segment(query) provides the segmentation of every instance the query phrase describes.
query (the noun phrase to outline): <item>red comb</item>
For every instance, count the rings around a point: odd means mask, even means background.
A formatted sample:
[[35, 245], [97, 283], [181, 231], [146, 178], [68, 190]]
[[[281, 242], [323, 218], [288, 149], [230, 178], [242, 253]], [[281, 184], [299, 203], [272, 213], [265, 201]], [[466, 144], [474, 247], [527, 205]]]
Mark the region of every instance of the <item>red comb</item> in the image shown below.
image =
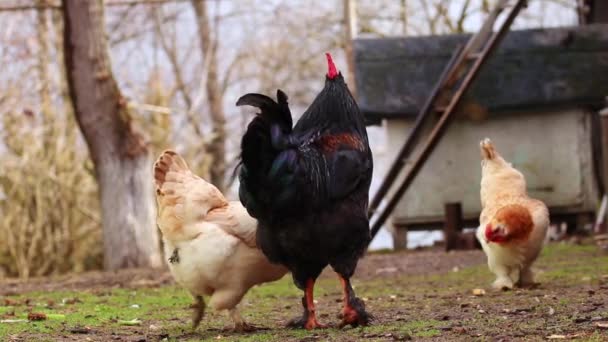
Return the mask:
[[330, 53], [326, 53], [327, 60], [328, 66], [328, 70], [327, 77], [331, 78], [329, 79], [334, 79], [338, 74], [338, 73], [334, 64], [331, 56]]

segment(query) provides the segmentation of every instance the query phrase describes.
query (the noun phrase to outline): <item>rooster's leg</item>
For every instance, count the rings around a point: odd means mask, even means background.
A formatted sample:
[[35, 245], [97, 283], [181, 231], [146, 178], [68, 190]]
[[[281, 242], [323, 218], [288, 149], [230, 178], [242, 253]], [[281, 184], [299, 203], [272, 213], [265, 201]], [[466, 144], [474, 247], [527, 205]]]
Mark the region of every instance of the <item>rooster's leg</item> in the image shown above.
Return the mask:
[[366, 312], [364, 302], [360, 299], [356, 297], [349, 280], [340, 275], [340, 278], [343, 290], [343, 300], [344, 306], [342, 310], [342, 321], [339, 326], [341, 328], [347, 325], [351, 325], [354, 327], [361, 325], [365, 326], [369, 324], [371, 318], [369, 314]]
[[325, 328], [326, 326], [319, 323], [316, 318], [316, 314], [313, 294], [314, 290], [314, 285], [315, 281], [313, 279], [309, 279], [306, 281], [305, 294], [302, 299], [302, 303], [304, 308], [304, 313], [302, 317], [294, 320], [289, 323], [288, 326], [293, 327], [301, 327], [305, 328], [309, 330], [319, 328]]

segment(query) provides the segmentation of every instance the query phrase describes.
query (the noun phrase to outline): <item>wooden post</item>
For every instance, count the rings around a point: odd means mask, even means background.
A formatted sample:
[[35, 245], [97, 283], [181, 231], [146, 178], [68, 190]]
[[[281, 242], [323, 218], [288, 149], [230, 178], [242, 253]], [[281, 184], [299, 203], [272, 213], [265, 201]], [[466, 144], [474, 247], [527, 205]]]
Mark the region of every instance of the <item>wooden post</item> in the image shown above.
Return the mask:
[[459, 243], [460, 234], [461, 234], [463, 226], [463, 219], [462, 208], [461, 203], [445, 203], [445, 224], [444, 229], [445, 245], [446, 251], [460, 248]]
[[[608, 95], [606, 98], [606, 107], [599, 112], [600, 119], [601, 135], [601, 140], [602, 144], [601, 148], [602, 156], [602, 178], [604, 186], [604, 195], [608, 194]], [[605, 217], [601, 217], [603, 224], [596, 228], [599, 230], [598, 233], [606, 233], [606, 223]]]
[[608, 2], [604, 0], [580, 0], [577, 7], [579, 14], [579, 24], [584, 25], [594, 23], [604, 23], [608, 22]]
[[407, 235], [408, 231], [407, 227], [403, 226], [398, 226], [394, 224], [391, 224], [391, 232], [393, 243], [393, 250], [397, 251], [398, 250], [402, 250], [407, 249]]
[[344, 14], [345, 42], [345, 51], [348, 69], [348, 83], [352, 85], [349, 89], [354, 98], [357, 99], [357, 90], [355, 76], [355, 71], [353, 49], [353, 39], [355, 39], [357, 35], [357, 7], [356, 0], [343, 0]]

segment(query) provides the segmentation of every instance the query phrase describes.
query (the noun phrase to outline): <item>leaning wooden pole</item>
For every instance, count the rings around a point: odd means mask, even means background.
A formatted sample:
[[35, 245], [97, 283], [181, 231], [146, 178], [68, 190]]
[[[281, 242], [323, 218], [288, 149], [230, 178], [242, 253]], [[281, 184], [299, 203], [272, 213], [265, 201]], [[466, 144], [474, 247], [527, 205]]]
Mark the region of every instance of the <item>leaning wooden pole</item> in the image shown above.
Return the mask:
[[398, 203], [407, 189], [411, 184], [426, 161], [443, 135], [450, 121], [452, 115], [462, 99], [465, 92], [475, 79], [478, 73], [498, 44], [502, 39], [518, 14], [524, 6], [526, 2], [525, 0], [519, 0], [515, 5], [498, 31], [494, 34], [481, 53], [476, 59], [472, 67], [464, 78], [460, 86], [452, 98], [448, 106], [431, 132], [420, 153], [406, 174], [400, 185], [376, 220], [372, 224], [371, 232], [372, 238], [375, 236]]

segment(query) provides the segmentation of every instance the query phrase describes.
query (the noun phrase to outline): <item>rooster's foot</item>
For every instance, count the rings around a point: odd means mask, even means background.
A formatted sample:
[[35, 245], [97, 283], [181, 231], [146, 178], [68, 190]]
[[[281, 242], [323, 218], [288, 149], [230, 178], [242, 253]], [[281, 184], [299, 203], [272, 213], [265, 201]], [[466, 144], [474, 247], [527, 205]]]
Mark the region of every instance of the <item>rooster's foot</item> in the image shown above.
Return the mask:
[[355, 297], [346, 304], [341, 313], [342, 321], [339, 325], [339, 328], [342, 328], [348, 325], [355, 327], [360, 326], [368, 326], [372, 318], [370, 314], [366, 312], [364, 302], [360, 299]]
[[327, 326], [322, 324], [321, 324], [317, 321], [315, 316], [310, 316], [306, 313], [304, 316], [297, 318], [291, 320], [287, 325], [288, 328], [303, 328], [309, 330], [316, 329], [320, 329], [327, 328]]

